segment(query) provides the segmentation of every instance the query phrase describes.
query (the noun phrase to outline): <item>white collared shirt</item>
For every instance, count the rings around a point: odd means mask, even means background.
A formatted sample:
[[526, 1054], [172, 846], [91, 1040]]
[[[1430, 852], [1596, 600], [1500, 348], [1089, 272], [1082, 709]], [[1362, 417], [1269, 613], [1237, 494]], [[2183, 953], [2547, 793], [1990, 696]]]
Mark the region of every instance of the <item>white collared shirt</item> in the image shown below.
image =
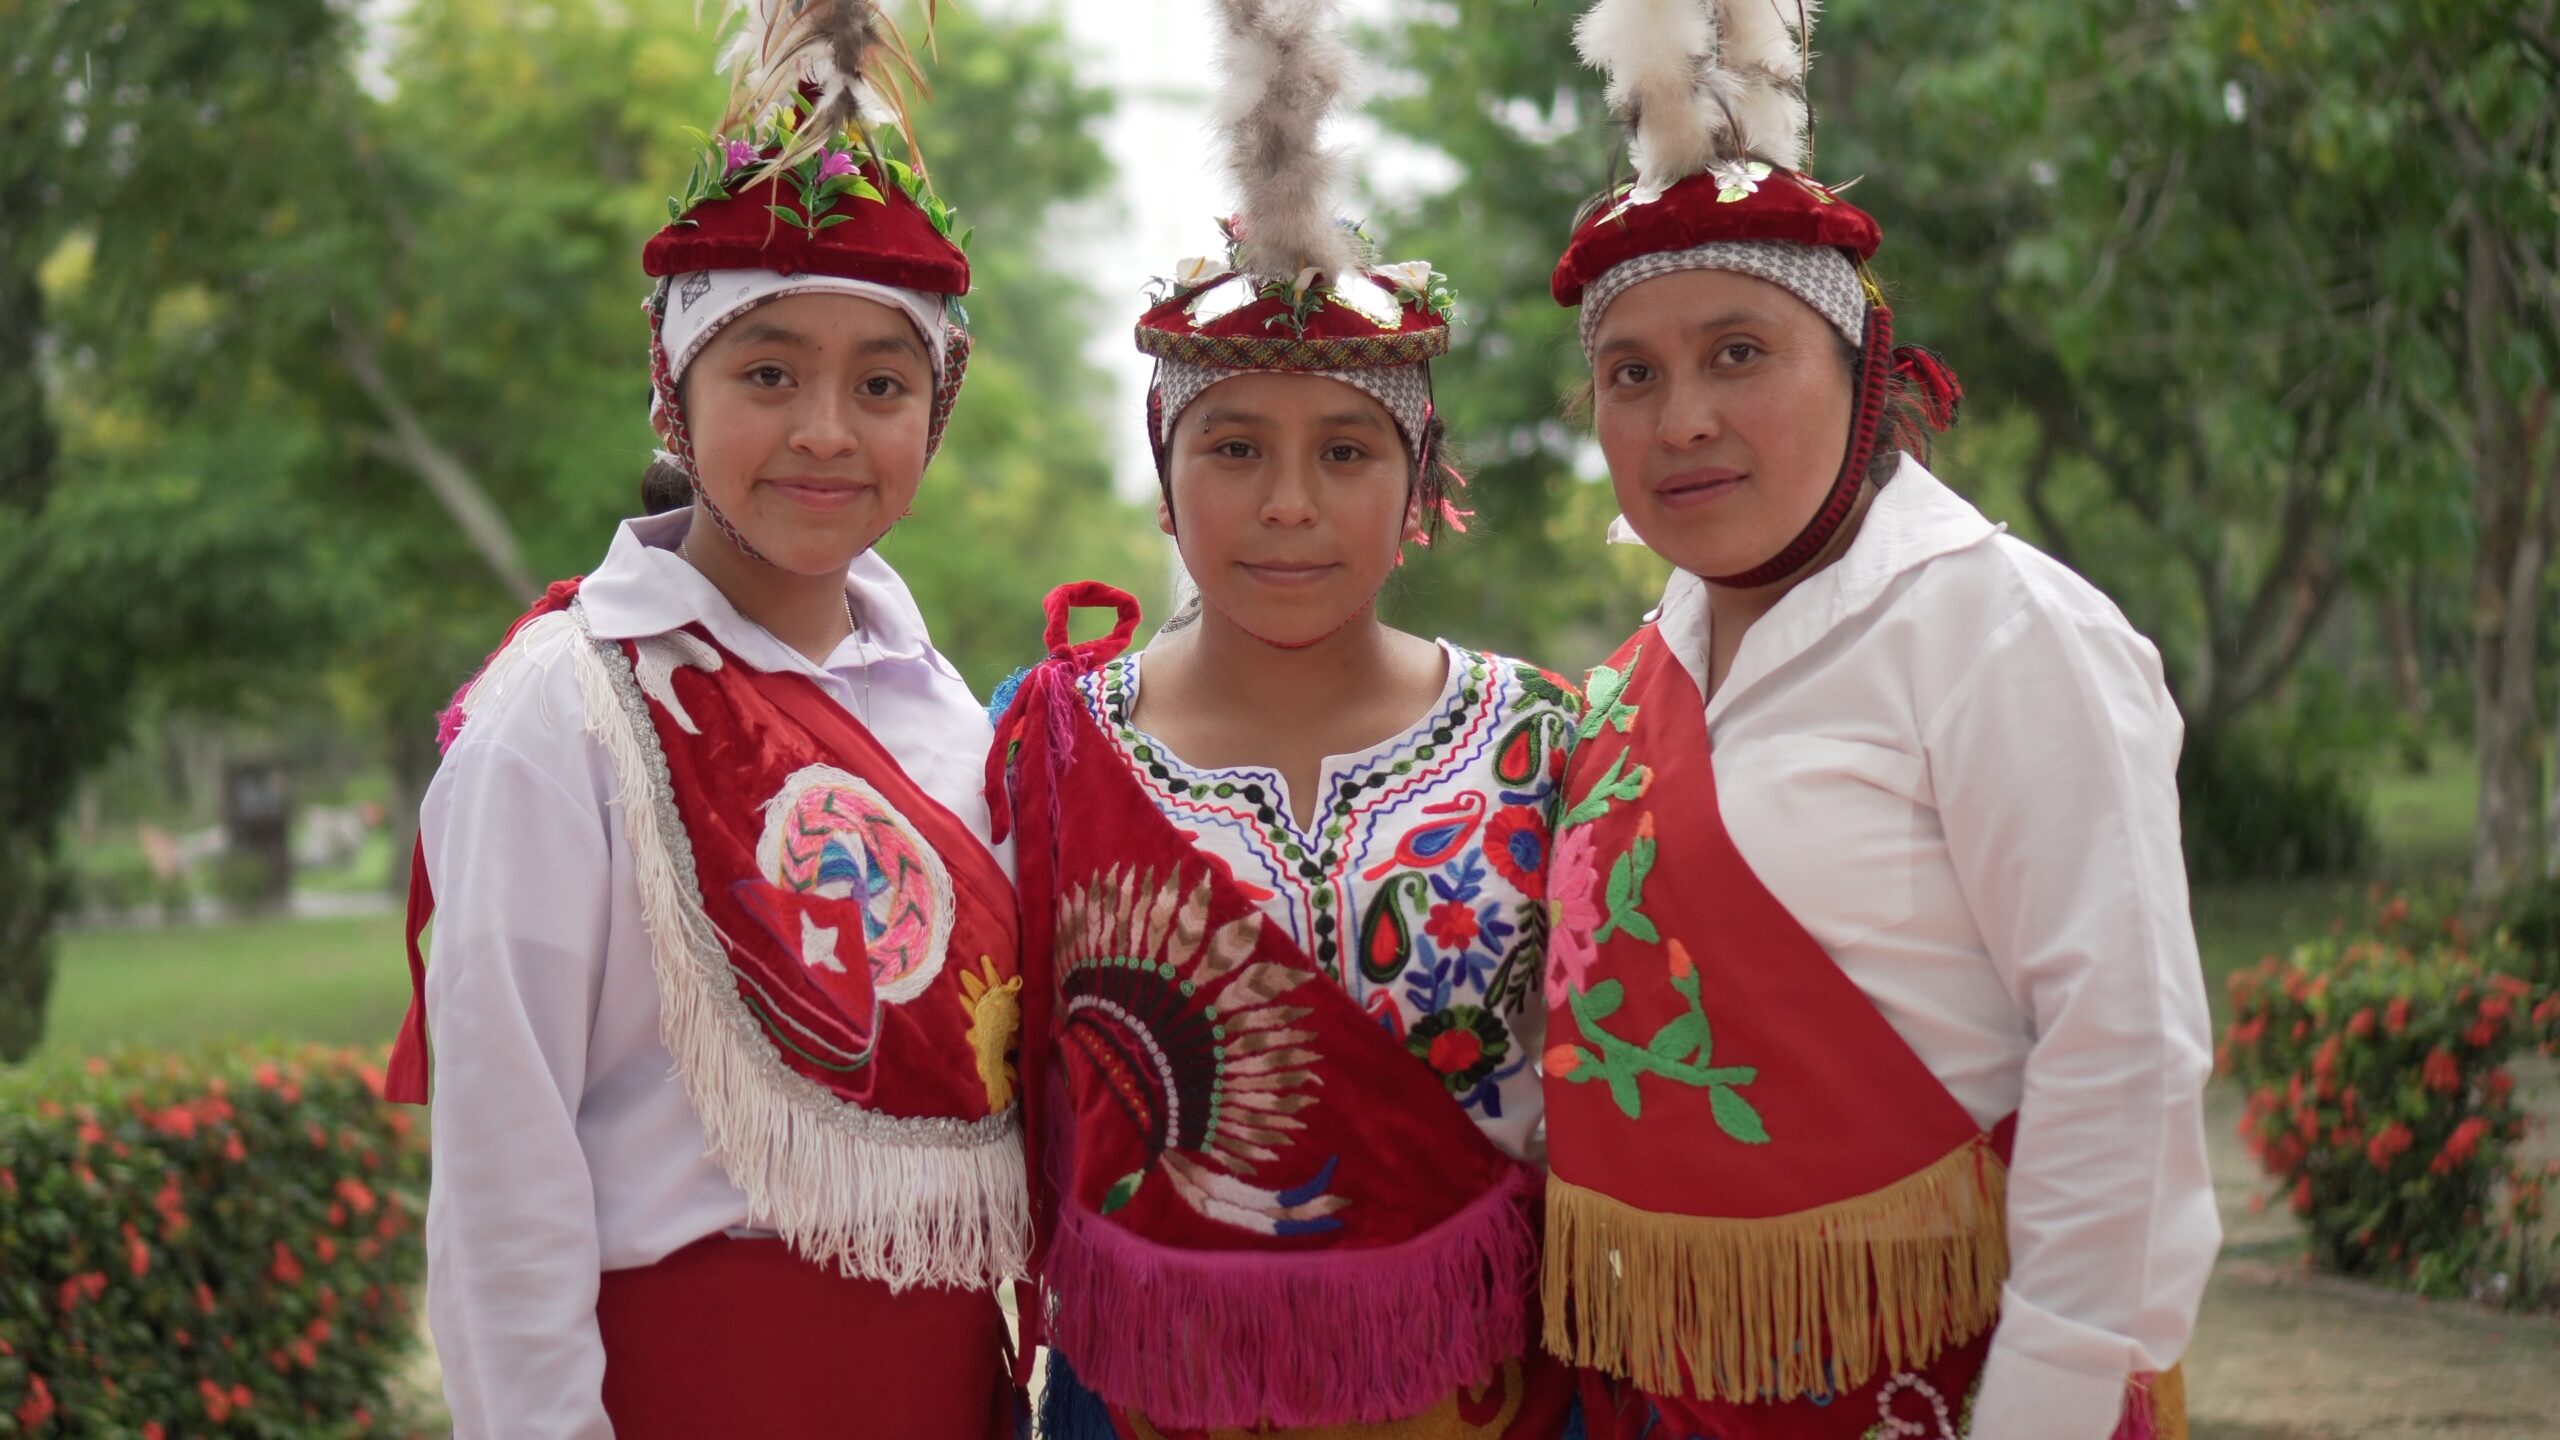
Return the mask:
[[[601, 1271], [649, 1264], [702, 1237], [750, 1226], [746, 1196], [705, 1152], [704, 1132], [660, 1036], [660, 999], [611, 764], [586, 729], [578, 683], [566, 663], [547, 663], [475, 712], [441, 765], [422, 805], [421, 835], [438, 905], [425, 994], [436, 1063], [428, 1217], [429, 1313], [456, 1433], [468, 1437], [602, 1437], [611, 1433], [600, 1399], [604, 1357], [593, 1312]], [[990, 819], [981, 786], [992, 727], [961, 677], [932, 646], [911, 595], [887, 563], [869, 552], [854, 561], [845, 583], [863, 627], [818, 666], [739, 613], [675, 551], [687, 513], [627, 521], [579, 596], [597, 637], [632, 640], [699, 622], [730, 652], [758, 669], [802, 673], [866, 726], [918, 784], [984, 840]], [[1010, 875], [1010, 846], [995, 852]]]
[[[1972, 1440], [2107, 1440], [2130, 1372], [2163, 1370], [2182, 1356], [2219, 1241], [2200, 1112], [2211, 1063], [2210, 1027], [2188, 903], [2174, 774], [2184, 726], [2164, 688], [2157, 654], [2097, 589], [1984, 516], [1908, 458], [1837, 562], [1800, 582], [1747, 632], [1706, 712], [1721, 814], [1741, 854], [1979, 1124], [2019, 1114], [2009, 1185], [2010, 1279], [1975, 1411]], [[1704, 582], [1680, 572], [1665, 590], [1659, 627], [1703, 692], [1710, 623]]]

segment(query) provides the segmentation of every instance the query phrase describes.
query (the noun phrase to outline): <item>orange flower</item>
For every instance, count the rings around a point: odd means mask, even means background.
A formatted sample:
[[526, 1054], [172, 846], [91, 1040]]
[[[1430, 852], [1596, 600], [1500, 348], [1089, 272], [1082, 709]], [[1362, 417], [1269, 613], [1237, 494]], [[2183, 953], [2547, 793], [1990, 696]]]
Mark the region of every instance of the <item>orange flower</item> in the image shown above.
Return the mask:
[[2477, 1021], [2464, 1032], [2465, 1043], [2475, 1049], [2484, 1049], [2495, 1043], [2501, 1026], [2498, 1021], [2484, 1018]]
[[1669, 972], [1673, 979], [1685, 979], [1693, 975], [1695, 970], [1692, 958], [1681, 941], [1675, 937], [1667, 942], [1669, 958]]
[[232, 1402], [223, 1388], [210, 1379], [201, 1379], [197, 1388], [204, 1402], [208, 1418], [217, 1423], [227, 1421], [233, 1409]]
[[2308, 1175], [2297, 1179], [2292, 1192], [2290, 1201], [2292, 1210], [2297, 1214], [2308, 1214], [2312, 1208], [2313, 1198], [2311, 1183]]
[[222, 1152], [225, 1159], [232, 1163], [239, 1163], [245, 1160], [246, 1154], [245, 1147], [241, 1133], [235, 1129], [227, 1134]]
[[1544, 1057], [1544, 1067], [1547, 1074], [1559, 1077], [1570, 1077], [1580, 1066], [1580, 1052], [1573, 1045], [1559, 1045], [1547, 1050]]
[[2455, 1164], [2468, 1162], [2476, 1154], [2480, 1140], [2487, 1134], [2490, 1125], [2485, 1119], [2475, 1116], [2463, 1120], [2447, 1139], [2441, 1155]]
[[2511, 1073], [2502, 1066], [2487, 1072], [2483, 1077], [2485, 1093], [2494, 1101], [2504, 1103], [2512, 1093], [2515, 1082]]
[[315, 1238], [313, 1243], [318, 1259], [325, 1264], [334, 1263], [337, 1255], [336, 1241], [329, 1236], [323, 1235]]
[[303, 1271], [299, 1261], [283, 1241], [275, 1241], [273, 1245], [273, 1260], [269, 1272], [272, 1279], [278, 1284], [290, 1286], [299, 1284], [303, 1277]]
[[282, 1077], [272, 1062], [261, 1062], [253, 1073], [253, 1080], [259, 1087], [270, 1090], [278, 1089], [283, 1085]]
[[2430, 1051], [2423, 1064], [2422, 1082], [2427, 1090], [2442, 1094], [2452, 1094], [2461, 1087], [2461, 1077], [2457, 1063], [2451, 1053], [2440, 1046]]
[[28, 1396], [16, 1412], [19, 1424], [25, 1432], [31, 1434], [51, 1420], [57, 1408], [43, 1376], [30, 1374]]
[[354, 1210], [357, 1215], [370, 1215], [377, 1203], [374, 1193], [360, 1179], [350, 1176], [339, 1179], [334, 1188], [334, 1193]]
[[2371, 1007], [2367, 1006], [2359, 1009], [2350, 1019], [2347, 1028], [2348, 1035], [2355, 1038], [2363, 1038], [2369, 1036], [2376, 1027], [2376, 1017]]
[[2404, 1123], [2394, 1120], [2368, 1144], [2366, 1153], [2369, 1161], [2376, 1169], [2387, 1170], [2394, 1159], [2414, 1145], [2414, 1135]]
[[2388, 1034], [2397, 1035], [2405, 1031], [2410, 1019], [2410, 1003], [2407, 997], [2395, 997], [2387, 1004], [2383, 1027]]
[[148, 1246], [141, 1239], [135, 1225], [127, 1223], [121, 1228], [127, 1251], [127, 1262], [132, 1274], [138, 1278], [146, 1276], [150, 1268], [150, 1254]]

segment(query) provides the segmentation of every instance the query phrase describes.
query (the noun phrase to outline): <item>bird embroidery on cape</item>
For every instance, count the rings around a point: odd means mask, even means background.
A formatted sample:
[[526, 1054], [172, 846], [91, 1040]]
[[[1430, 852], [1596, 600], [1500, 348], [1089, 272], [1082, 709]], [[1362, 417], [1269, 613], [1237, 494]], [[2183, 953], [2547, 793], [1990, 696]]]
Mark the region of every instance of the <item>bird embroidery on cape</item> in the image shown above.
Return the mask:
[[1099, 1208], [1106, 1215], [1130, 1203], [1156, 1174], [1197, 1214], [1263, 1235], [1283, 1236], [1337, 1229], [1348, 1198], [1328, 1194], [1335, 1156], [1287, 1186], [1264, 1188], [1245, 1179], [1282, 1166], [1316, 1101], [1313, 1033], [1299, 1026], [1309, 1009], [1282, 1001], [1312, 973], [1253, 957], [1265, 922], [1254, 909], [1213, 929], [1208, 924], [1212, 881], [1205, 871], [1187, 888], [1181, 874], [1115, 866], [1061, 896], [1058, 928], [1065, 1046], [1070, 1059], [1086, 1064], [1144, 1138], [1146, 1163], [1112, 1183]]

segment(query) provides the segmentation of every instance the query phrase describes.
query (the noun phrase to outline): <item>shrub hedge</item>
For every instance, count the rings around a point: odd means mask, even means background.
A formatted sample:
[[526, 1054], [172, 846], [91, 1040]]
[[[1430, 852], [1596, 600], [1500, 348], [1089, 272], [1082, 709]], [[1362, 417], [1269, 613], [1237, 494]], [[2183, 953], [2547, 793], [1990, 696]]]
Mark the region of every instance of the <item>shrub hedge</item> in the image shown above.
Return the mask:
[[386, 1386], [414, 1340], [410, 1298], [423, 1272], [424, 1145], [411, 1113], [382, 1101], [380, 1069], [351, 1051], [232, 1049], [182, 1056], [143, 1054], [51, 1064], [0, 1075], [0, 1437], [364, 1436], [386, 1433]]
[[2495, 938], [2475, 954], [2456, 919], [2426, 914], [2394, 896], [2378, 907], [2371, 934], [2323, 939], [2229, 977], [2233, 1017], [2221, 1045], [2221, 1065], [2249, 1089], [2241, 1124], [2242, 1137], [2309, 1227], [2314, 1263], [2346, 1274], [2392, 1278], [2432, 1294], [2470, 1294], [2520, 1303], [2550, 1303], [2555, 1298], [2549, 1241], [2537, 1238], [2550, 1171], [2530, 1171], [2513, 1157], [2528, 1120], [2515, 1099], [2510, 1059], [2531, 1046], [2549, 1053], [2560, 1041], [2560, 995], [2525, 978]]

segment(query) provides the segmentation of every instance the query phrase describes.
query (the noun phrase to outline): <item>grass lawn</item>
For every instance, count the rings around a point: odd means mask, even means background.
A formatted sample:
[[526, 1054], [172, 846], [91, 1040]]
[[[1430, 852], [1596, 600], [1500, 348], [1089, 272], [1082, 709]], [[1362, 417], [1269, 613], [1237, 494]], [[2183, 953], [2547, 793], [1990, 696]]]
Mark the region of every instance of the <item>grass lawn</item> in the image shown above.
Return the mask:
[[403, 917], [395, 911], [352, 918], [256, 921], [213, 925], [79, 930], [64, 935], [44, 1054], [82, 1054], [129, 1045], [176, 1047], [218, 1038], [276, 1038], [372, 1046], [389, 1043], [404, 1013], [408, 992], [403, 943]]
[[2476, 805], [2477, 767], [2467, 752], [2440, 750], [2427, 773], [2413, 775], [2394, 767], [2372, 778], [2370, 799], [2378, 844], [2372, 875], [2364, 877], [2252, 882], [2197, 886], [2192, 896], [2199, 946], [2218, 1029], [2226, 1019], [2223, 977], [2270, 954], [2284, 954], [2300, 941], [2327, 932], [2333, 920], [2355, 908], [2370, 884], [2421, 884], [2461, 876], [2467, 866]]

